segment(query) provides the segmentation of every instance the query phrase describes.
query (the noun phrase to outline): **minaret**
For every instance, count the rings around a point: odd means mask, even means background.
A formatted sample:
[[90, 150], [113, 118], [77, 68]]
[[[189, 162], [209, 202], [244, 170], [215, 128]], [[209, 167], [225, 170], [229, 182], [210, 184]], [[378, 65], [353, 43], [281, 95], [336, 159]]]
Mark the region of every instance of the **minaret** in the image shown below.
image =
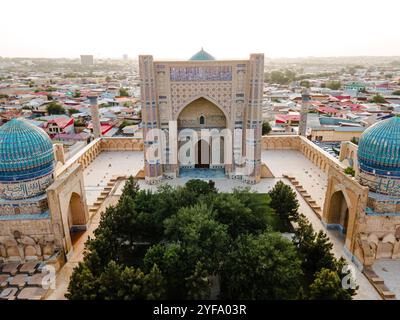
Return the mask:
[[308, 92], [305, 88], [302, 93], [302, 101], [300, 115], [299, 131], [299, 135], [306, 137], [307, 135], [307, 120], [309, 105], [310, 97]]
[[246, 107], [245, 139], [246, 143], [245, 148], [246, 173], [243, 179], [246, 183], [254, 184], [260, 181], [261, 175], [261, 146], [262, 124], [262, 103], [263, 95], [264, 73], [264, 54], [250, 54], [249, 69], [250, 85], [248, 95], [248, 103]]
[[93, 134], [95, 139], [101, 137], [101, 128], [99, 112], [97, 101], [97, 96], [92, 94], [88, 96], [89, 101], [91, 106], [91, 116], [93, 128]]
[[149, 55], [139, 55], [139, 71], [141, 87], [142, 123], [143, 127], [145, 174], [145, 181], [150, 184], [158, 183], [163, 178], [163, 169], [160, 154], [156, 155], [156, 150], [163, 150], [161, 138], [159, 134], [159, 130], [154, 129], [160, 129], [160, 124], [158, 114], [158, 105], [153, 57]]

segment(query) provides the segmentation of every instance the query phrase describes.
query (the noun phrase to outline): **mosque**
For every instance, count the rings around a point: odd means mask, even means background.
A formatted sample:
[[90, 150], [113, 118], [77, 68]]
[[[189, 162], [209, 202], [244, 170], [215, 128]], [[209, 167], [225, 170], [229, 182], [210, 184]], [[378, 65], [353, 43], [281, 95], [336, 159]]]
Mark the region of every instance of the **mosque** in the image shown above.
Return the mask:
[[[175, 178], [188, 169], [192, 170], [197, 168], [212, 169], [222, 169], [225, 176], [252, 184], [259, 182], [261, 175], [261, 140], [262, 122], [261, 113], [264, 77], [264, 54], [252, 54], [248, 60], [217, 60], [203, 49], [186, 61], [154, 61], [152, 55], [139, 56], [139, 66], [141, 83], [142, 111], [144, 133], [145, 161], [145, 178], [148, 183], [156, 183], [165, 178]], [[151, 157], [151, 150], [157, 148], [158, 156]]]
[[[262, 54], [252, 54], [248, 60], [216, 60], [202, 49], [188, 61], [155, 61], [148, 55], [139, 57], [142, 97], [144, 139], [128, 137], [102, 137], [100, 130], [95, 130], [94, 140], [70, 159], [65, 159], [62, 145], [54, 144], [43, 130], [20, 118], [12, 120], [0, 127], [0, 261], [28, 261], [33, 259], [64, 262], [71, 257], [75, 232], [86, 229], [91, 218], [99, 211], [104, 200], [131, 174], [143, 179], [149, 187], [158, 182], [168, 183], [182, 179], [182, 172], [199, 169], [224, 170], [221, 182], [228, 186], [241, 181], [255, 187], [276, 179], [297, 180], [296, 187], [303, 199], [314, 197], [314, 193], [323, 192], [321, 200], [314, 201], [313, 208], [327, 229], [334, 229], [343, 236], [343, 244], [348, 255], [359, 267], [371, 265], [378, 259], [400, 259], [400, 117], [393, 117], [373, 125], [363, 133], [358, 146], [350, 142], [343, 142], [338, 160], [301, 135], [273, 135], [261, 136], [261, 106], [264, 66]], [[171, 148], [183, 142], [177, 138], [186, 128], [198, 133], [202, 129], [238, 129], [239, 144], [235, 144], [235, 138], [219, 141], [223, 154], [213, 158], [213, 140], [197, 141], [189, 152], [189, 163], [170, 161]], [[307, 186], [310, 171], [304, 171], [303, 163], [316, 172], [327, 185]], [[146, 153], [154, 145], [160, 145], [167, 155], [168, 160]], [[97, 101], [91, 96], [93, 119], [99, 119]], [[165, 133], [166, 139], [146, 133], [155, 128]], [[245, 159], [239, 165], [234, 161], [227, 163], [226, 158], [235, 158], [239, 154]], [[350, 164], [356, 172], [354, 177], [343, 171]], [[249, 166], [253, 169], [238, 175], [241, 167]], [[201, 155], [205, 150], [209, 151], [205, 161]], [[177, 125], [173, 128], [168, 124], [175, 121]], [[94, 121], [94, 128], [101, 126]], [[188, 139], [184, 132], [183, 141]], [[279, 161], [272, 163], [273, 157]], [[289, 161], [294, 165], [289, 169]]]

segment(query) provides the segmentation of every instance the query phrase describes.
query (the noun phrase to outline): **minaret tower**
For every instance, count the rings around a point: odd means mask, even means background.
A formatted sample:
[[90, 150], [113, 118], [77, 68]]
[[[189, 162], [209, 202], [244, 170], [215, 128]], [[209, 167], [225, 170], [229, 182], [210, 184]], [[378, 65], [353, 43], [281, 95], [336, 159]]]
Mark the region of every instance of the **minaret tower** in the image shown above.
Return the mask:
[[250, 85], [246, 110], [245, 138], [246, 144], [245, 149], [246, 173], [243, 179], [246, 183], [254, 184], [260, 181], [261, 175], [261, 146], [262, 124], [262, 103], [263, 95], [264, 73], [264, 54], [251, 54], [250, 58], [249, 69]]
[[101, 137], [101, 128], [99, 112], [97, 101], [97, 95], [93, 94], [92, 94], [88, 96], [88, 97], [91, 107], [91, 116], [93, 127], [93, 134], [95, 139]]
[[306, 137], [307, 135], [307, 118], [309, 106], [310, 97], [308, 92], [305, 88], [302, 93], [302, 101], [300, 115], [299, 134], [300, 135]]
[[[145, 181], [150, 184], [156, 184], [162, 179], [163, 175], [160, 150], [164, 150], [159, 132], [160, 125], [158, 111], [158, 106], [156, 84], [153, 57], [149, 55], [139, 55], [139, 70], [141, 86], [142, 118], [144, 143]], [[159, 152], [155, 152], [158, 148]]]

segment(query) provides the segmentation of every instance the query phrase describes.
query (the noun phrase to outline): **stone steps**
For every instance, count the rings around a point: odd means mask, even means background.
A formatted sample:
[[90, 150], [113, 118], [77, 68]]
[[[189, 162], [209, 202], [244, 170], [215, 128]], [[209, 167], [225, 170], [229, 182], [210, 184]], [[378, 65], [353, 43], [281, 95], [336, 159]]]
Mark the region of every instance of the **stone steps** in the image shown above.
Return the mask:
[[384, 300], [397, 300], [395, 294], [391, 291], [389, 289], [385, 284], [383, 279], [379, 277], [371, 267], [364, 267], [363, 272], [364, 274]]
[[320, 220], [322, 217], [322, 210], [315, 200], [313, 200], [311, 196], [307, 191], [299, 182], [296, 178], [285, 174], [283, 174], [283, 177], [288, 179], [291, 183], [296, 189], [311, 208], [318, 217]]
[[99, 209], [103, 203], [110, 194], [112, 190], [115, 186], [118, 181], [122, 179], [126, 179], [126, 177], [124, 176], [113, 176], [107, 183], [96, 200], [93, 204], [89, 209], [89, 213], [92, 215], [96, 213]]

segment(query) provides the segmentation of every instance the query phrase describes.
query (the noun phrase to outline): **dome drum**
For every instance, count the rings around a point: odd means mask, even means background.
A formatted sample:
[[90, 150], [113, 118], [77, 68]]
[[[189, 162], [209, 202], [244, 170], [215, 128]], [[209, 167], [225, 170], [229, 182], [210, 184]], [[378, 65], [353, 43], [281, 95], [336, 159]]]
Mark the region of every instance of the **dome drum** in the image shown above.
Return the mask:
[[358, 146], [359, 180], [361, 184], [369, 187], [370, 191], [391, 196], [400, 196], [400, 117], [397, 116], [378, 122], [364, 131], [360, 138]]
[[54, 160], [54, 154], [52, 142], [46, 132], [30, 123], [26, 119], [18, 118], [10, 121], [0, 127], [0, 198], [10, 200], [28, 199], [45, 193], [50, 184], [53, 182]]

